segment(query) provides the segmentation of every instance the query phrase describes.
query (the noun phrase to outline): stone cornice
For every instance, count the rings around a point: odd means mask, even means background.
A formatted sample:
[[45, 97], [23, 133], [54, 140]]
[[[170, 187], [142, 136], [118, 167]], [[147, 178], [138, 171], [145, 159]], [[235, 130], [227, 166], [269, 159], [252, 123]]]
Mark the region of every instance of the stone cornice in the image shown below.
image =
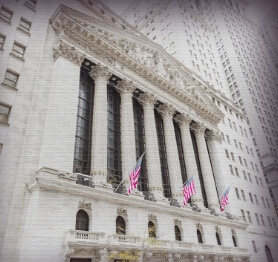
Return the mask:
[[69, 60], [73, 63], [79, 66], [81, 66], [81, 64], [84, 60], [85, 56], [85, 54], [81, 52], [74, 47], [69, 45], [63, 41], [59, 41], [57, 45], [53, 48], [53, 56], [54, 60], [56, 60], [61, 56]]
[[248, 224], [236, 219], [232, 220], [225, 217], [224, 215], [220, 214], [216, 217], [208, 213], [192, 211], [190, 208], [179, 208], [168, 205], [170, 204], [149, 201], [146, 204], [146, 200], [130, 195], [129, 197], [120, 194], [114, 193], [112, 189], [104, 188], [94, 188], [77, 184], [76, 183], [76, 175], [71, 173], [63, 172], [53, 169], [44, 167], [37, 171], [35, 176], [28, 186], [28, 191], [31, 193], [36, 190], [43, 189], [50, 191], [60, 192], [66, 194], [73, 194], [79, 196], [86, 197], [86, 201], [90, 202], [90, 199], [106, 201], [114, 205], [127, 206], [133, 205], [134, 208], [143, 208], [149, 210], [150, 214], [158, 212], [158, 213], [163, 212], [170, 213], [174, 216], [181, 217], [179, 218], [186, 217], [199, 221], [209, 222], [220, 225], [224, 225], [235, 228], [247, 229]]
[[[174, 64], [168, 63], [165, 64], [165, 59], [160, 54], [160, 49], [159, 53], [150, 47], [142, 46], [135, 42], [130, 41], [126, 38], [113, 35], [109, 32], [96, 28], [92, 29], [92, 26], [87, 27], [79, 23], [72, 18], [69, 12], [69, 8], [62, 7], [51, 19], [52, 26], [56, 31], [60, 39], [65, 39], [73, 45], [76, 46], [85, 53], [94, 55], [96, 50], [103, 55], [109, 57], [118, 61], [138, 74], [162, 89], [163, 91], [171, 94], [194, 109], [199, 116], [213, 124], [218, 124], [223, 116], [220, 110], [216, 109], [211, 101], [204, 104], [201, 99], [200, 95], [196, 96], [193, 89], [186, 89], [185, 87], [188, 83], [189, 75], [187, 79], [182, 79], [186, 73], [179, 68], [179, 71], [175, 68]], [[146, 57], [144, 60], [134, 57], [134, 54], [140, 55], [144, 53], [147, 56], [151, 55], [152, 57]], [[139, 48], [139, 50], [130, 52], [125, 48], [128, 46], [132, 46], [132, 48]], [[142, 61], [156, 63], [156, 66], [152, 65], [149, 66]], [[165, 74], [167, 79], [158, 74]], [[152, 46], [149, 42], [149, 46]]]

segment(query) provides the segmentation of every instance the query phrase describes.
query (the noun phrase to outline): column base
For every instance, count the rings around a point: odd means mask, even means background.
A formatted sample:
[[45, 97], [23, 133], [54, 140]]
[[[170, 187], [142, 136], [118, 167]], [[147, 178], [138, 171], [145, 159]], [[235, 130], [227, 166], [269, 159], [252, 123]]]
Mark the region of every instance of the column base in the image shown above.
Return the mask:
[[191, 198], [192, 204], [195, 204], [201, 208], [203, 208], [204, 207], [204, 203], [203, 199], [197, 199]]
[[107, 183], [107, 172], [102, 170], [93, 170], [95, 171], [91, 171], [90, 174], [92, 177], [92, 181], [95, 186], [98, 187], [98, 186], [111, 188], [112, 187], [110, 183]]
[[149, 193], [151, 193], [156, 201], [159, 200], [164, 200], [162, 201], [167, 200], [168, 202], [167, 197], [166, 199], [163, 195], [163, 191], [162, 187], [149, 187]]

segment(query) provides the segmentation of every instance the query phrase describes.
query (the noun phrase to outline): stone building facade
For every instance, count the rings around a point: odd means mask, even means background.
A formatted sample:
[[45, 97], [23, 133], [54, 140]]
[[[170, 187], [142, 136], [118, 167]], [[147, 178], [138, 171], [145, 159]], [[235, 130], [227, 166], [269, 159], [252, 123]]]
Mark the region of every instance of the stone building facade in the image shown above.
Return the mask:
[[[265, 208], [254, 206], [251, 211], [262, 213], [270, 219], [270, 224], [258, 229], [245, 219], [240, 207], [246, 207], [248, 203], [239, 205], [233, 188], [240, 183], [241, 187], [257, 189], [262, 197], [270, 199], [267, 187], [252, 185], [231, 175], [225, 150], [227, 137], [220, 133], [225, 129], [231, 138], [234, 131], [226, 130], [225, 120], [229, 114], [246, 126], [248, 119], [222, 94], [217, 92], [172, 56], [98, 1], [47, 2], [26, 0], [2, 3], [0, 32], [3, 37], [1, 55], [1, 140], [0, 170], [3, 181], [1, 193], [1, 261], [212, 261], [274, 261], [276, 254], [277, 233], [275, 212], [272, 204]], [[129, 197], [124, 194], [129, 185], [128, 176], [142, 152], [145, 152], [138, 187]], [[193, 174], [196, 190], [189, 205], [181, 208], [183, 183]], [[229, 185], [231, 189], [230, 204], [224, 213], [220, 213], [219, 200]], [[241, 138], [242, 143], [249, 143], [250, 137]], [[262, 169], [257, 169], [257, 176], [262, 178]], [[253, 154], [255, 163], [259, 159]]]

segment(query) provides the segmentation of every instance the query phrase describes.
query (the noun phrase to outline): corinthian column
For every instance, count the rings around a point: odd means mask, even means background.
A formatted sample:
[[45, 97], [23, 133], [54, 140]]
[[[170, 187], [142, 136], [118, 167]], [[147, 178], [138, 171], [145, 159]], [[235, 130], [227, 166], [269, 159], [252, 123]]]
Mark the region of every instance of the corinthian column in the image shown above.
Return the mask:
[[214, 208], [219, 207], [219, 205], [215, 183], [213, 175], [212, 167], [211, 167], [209, 155], [204, 135], [205, 127], [204, 125], [196, 123], [195, 122], [192, 126], [194, 130], [195, 134], [199, 157], [202, 173], [208, 203], [208, 207], [210, 207]]
[[92, 150], [91, 169], [91, 173], [93, 181], [96, 185], [106, 184], [107, 180], [107, 86], [108, 80], [112, 75], [108, 72], [108, 68], [98, 64], [91, 69], [90, 76], [95, 80], [94, 106], [93, 111], [92, 139]]
[[171, 106], [166, 104], [162, 104], [158, 109], [162, 116], [163, 122], [164, 131], [166, 148], [167, 158], [167, 162], [169, 171], [171, 190], [173, 198], [176, 198], [181, 204], [183, 199], [182, 194], [182, 190], [183, 184], [180, 166], [179, 159], [178, 150], [175, 136], [175, 132], [173, 122], [173, 114], [175, 113], [175, 109]]
[[197, 193], [192, 196], [192, 203], [202, 206], [203, 206], [203, 201], [202, 192], [200, 184], [200, 181], [198, 173], [195, 155], [191, 137], [190, 130], [190, 124], [192, 120], [188, 115], [181, 114], [177, 116], [176, 115], [175, 121], [176, 120], [180, 127], [181, 133], [182, 142], [186, 168], [188, 179], [193, 175], [194, 177], [194, 181], [196, 192]]
[[118, 82], [117, 86], [117, 90], [121, 93], [121, 106], [120, 110], [121, 118], [121, 144], [122, 166], [122, 179], [128, 182], [124, 182], [125, 185], [128, 185], [129, 173], [135, 165], [136, 161], [136, 154], [135, 133], [134, 122], [133, 105], [133, 101], [132, 99], [135, 88], [131, 81], [121, 80], [123, 81]]
[[148, 175], [149, 187], [149, 191], [154, 194], [156, 199], [163, 199], [162, 181], [160, 161], [158, 143], [156, 131], [155, 119], [154, 112], [154, 105], [157, 100], [152, 94], [148, 93], [140, 94], [139, 100], [143, 107], [144, 115], [145, 140], [146, 144], [146, 156], [147, 162], [146, 160]]
[[[207, 139], [207, 143], [211, 161], [213, 171], [215, 178], [216, 185], [218, 194], [218, 199], [220, 199], [222, 195], [225, 191], [227, 189], [225, 183], [224, 178], [222, 174], [228, 173], [230, 171], [228, 170], [223, 170], [223, 168], [221, 164], [221, 162], [223, 163], [225, 155], [224, 149], [221, 144], [222, 140], [222, 137], [220, 133], [215, 131], [207, 131], [206, 133]], [[224, 208], [227, 210], [228, 207]]]

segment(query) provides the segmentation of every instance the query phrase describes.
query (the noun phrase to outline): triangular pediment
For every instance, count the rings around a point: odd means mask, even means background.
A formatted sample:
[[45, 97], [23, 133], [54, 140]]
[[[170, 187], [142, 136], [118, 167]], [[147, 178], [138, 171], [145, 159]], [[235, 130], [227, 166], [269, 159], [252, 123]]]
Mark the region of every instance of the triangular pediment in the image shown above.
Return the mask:
[[80, 47], [91, 48], [96, 46], [100, 50], [128, 65], [133, 67], [136, 73], [141, 71], [143, 76], [156, 83], [162, 88], [172, 94], [174, 93], [180, 98], [182, 97], [197, 109], [196, 112], [204, 114], [210, 118], [214, 115], [219, 115], [217, 122], [222, 118], [222, 113], [207, 96], [201, 84], [192, 76], [191, 71], [170, 55], [159, 45], [155, 43], [135, 29], [133, 31], [111, 20], [111, 22], [100, 20], [101, 18], [90, 16], [62, 5], [55, 13], [50, 20], [54, 29], [59, 30], [61, 35], [67, 35], [68, 37], [75, 38], [75, 42], [80, 44]]

